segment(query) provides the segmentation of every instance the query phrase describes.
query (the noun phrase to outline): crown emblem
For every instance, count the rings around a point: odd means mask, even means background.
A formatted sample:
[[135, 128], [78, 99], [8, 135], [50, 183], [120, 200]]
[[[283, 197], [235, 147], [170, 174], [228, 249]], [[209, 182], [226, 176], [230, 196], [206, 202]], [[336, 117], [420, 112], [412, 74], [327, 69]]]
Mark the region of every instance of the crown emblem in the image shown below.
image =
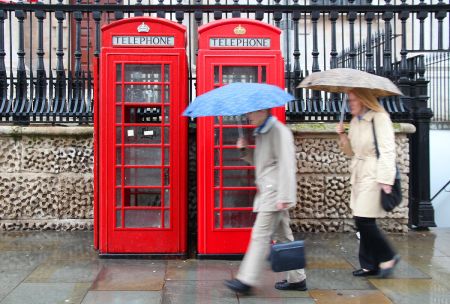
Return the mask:
[[240, 25], [239, 25], [235, 28], [234, 29], [234, 33], [238, 35], [242, 35], [246, 34], [246, 29]]
[[139, 33], [145, 32], [146, 33], [150, 31], [150, 27], [143, 22], [141, 25], [139, 25], [137, 29]]

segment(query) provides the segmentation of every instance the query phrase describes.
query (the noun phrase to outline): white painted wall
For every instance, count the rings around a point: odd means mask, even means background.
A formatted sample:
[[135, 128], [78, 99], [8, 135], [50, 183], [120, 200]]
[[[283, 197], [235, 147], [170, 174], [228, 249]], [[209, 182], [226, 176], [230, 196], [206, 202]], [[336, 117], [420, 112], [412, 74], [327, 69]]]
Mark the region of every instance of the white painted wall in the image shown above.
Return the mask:
[[[430, 130], [430, 184], [430, 194], [432, 198], [450, 178], [450, 130]], [[450, 227], [450, 192], [443, 191], [439, 196], [434, 199], [432, 203], [435, 210], [435, 220], [438, 227]], [[446, 189], [450, 191], [450, 184]]]

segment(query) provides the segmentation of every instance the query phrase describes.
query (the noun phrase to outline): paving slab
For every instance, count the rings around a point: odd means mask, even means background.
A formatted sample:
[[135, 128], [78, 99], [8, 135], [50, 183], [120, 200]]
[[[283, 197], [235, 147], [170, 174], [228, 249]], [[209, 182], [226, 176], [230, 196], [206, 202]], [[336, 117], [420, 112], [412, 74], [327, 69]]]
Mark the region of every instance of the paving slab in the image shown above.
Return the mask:
[[370, 282], [378, 289], [391, 299], [393, 303], [400, 304], [427, 304], [429, 303], [450, 304], [450, 289], [447, 288], [435, 281], [430, 279], [370, 279]]
[[343, 257], [337, 256], [333, 255], [335, 256], [311, 256], [307, 257], [307, 268], [310, 269], [347, 269], [352, 270], [353, 266], [345, 259]]
[[189, 260], [182, 260], [168, 261], [166, 276], [166, 280], [222, 280], [231, 279], [232, 273], [232, 269], [236, 269], [237, 262], [205, 260], [195, 260], [191, 259]]
[[360, 303], [369, 304], [392, 304], [392, 302], [381, 292], [377, 290], [313, 290], [309, 292], [311, 296], [314, 299], [316, 304], [362, 304]]
[[313, 304], [316, 302], [311, 298], [243, 298], [239, 297], [239, 303], [242, 304]]
[[374, 288], [367, 279], [359, 277], [355, 277], [351, 274], [351, 270], [343, 269], [307, 269], [307, 282], [309, 290], [320, 289], [324, 289], [365, 290], [375, 289]]
[[89, 291], [86, 295], [81, 304], [142, 304], [160, 304], [162, 300], [162, 295], [160, 291]]
[[49, 259], [49, 253], [44, 251], [43, 252], [21, 251], [0, 251], [0, 271], [8, 272], [12, 272], [20, 270], [33, 270], [39, 265]]
[[67, 260], [63, 261], [59, 260], [54, 260], [40, 264], [30, 275], [25, 282], [30, 283], [48, 283], [52, 282], [59, 283], [83, 283], [81, 282], [91, 283], [96, 279], [98, 274], [102, 268], [101, 264], [97, 261], [75, 260]]
[[30, 270], [17, 270], [17, 269], [13, 271], [7, 270], [0, 270], [0, 300], [7, 296], [10, 292], [11, 292], [30, 274]]
[[160, 261], [155, 262], [151, 261], [145, 261], [115, 260], [104, 262], [101, 270], [94, 282], [92, 286], [92, 290], [103, 290], [126, 291], [155, 291], [162, 290], [164, 283], [166, 267], [166, 261]]
[[176, 304], [180, 303], [187, 304], [238, 304], [238, 298], [236, 294], [227, 289], [221, 281], [167, 281], [164, 288], [162, 304]]
[[22, 283], [16, 288], [5, 298], [0, 303], [1, 304], [59, 304], [63, 303], [72, 304], [79, 304], [89, 289], [90, 284], [82, 283]]

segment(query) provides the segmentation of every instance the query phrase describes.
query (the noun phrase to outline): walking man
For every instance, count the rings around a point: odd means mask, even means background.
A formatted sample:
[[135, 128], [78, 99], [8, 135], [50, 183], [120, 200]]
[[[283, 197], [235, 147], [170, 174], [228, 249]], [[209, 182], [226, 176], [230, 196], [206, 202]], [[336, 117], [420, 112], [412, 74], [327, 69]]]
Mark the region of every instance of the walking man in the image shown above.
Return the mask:
[[[289, 214], [288, 209], [296, 205], [296, 163], [294, 142], [292, 133], [287, 127], [270, 114], [270, 109], [265, 109], [246, 114], [251, 123], [257, 126], [254, 132], [256, 147], [254, 151], [248, 148], [248, 143], [244, 138], [238, 138], [237, 147], [244, 150], [244, 159], [255, 166], [255, 181], [257, 188], [257, 193], [254, 199], [253, 208], [257, 215], [252, 231], [250, 242], [238, 273], [235, 279], [225, 281], [225, 285], [233, 291], [244, 294], [249, 294], [254, 286], [259, 283], [261, 274], [269, 253], [271, 240], [278, 242], [284, 242], [293, 241], [293, 236], [289, 224]], [[304, 269], [287, 271], [287, 279], [275, 284], [275, 288], [281, 290], [307, 290], [306, 283], [306, 277]]]

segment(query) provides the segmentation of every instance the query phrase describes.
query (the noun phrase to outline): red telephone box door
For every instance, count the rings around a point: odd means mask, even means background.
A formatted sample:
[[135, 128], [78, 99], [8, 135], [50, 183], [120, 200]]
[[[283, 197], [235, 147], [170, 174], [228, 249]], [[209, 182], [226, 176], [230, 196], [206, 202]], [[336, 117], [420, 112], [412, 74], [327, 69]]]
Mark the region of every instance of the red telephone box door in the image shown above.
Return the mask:
[[[186, 251], [186, 165], [187, 159], [186, 119], [181, 118], [181, 112], [185, 108], [186, 98], [185, 58], [182, 54], [163, 49], [154, 49], [144, 52], [140, 49], [113, 49], [102, 54], [102, 103], [100, 107], [100, 121], [101, 159], [101, 168], [100, 213], [100, 252], [105, 253], [182, 253]], [[135, 18], [145, 20], [152, 29], [158, 28], [150, 18]]]
[[[254, 167], [240, 159], [240, 152], [236, 147], [236, 142], [239, 135], [238, 125], [243, 123], [244, 133], [253, 148], [253, 126], [247, 124], [238, 117], [215, 117], [198, 118], [198, 158], [198, 215], [199, 239], [198, 250], [200, 255], [223, 254], [240, 254], [245, 252], [254, 220], [256, 216], [253, 212], [253, 199], [256, 192], [254, 181]], [[199, 29], [198, 84], [197, 95], [232, 82], [248, 82], [269, 83], [284, 87], [283, 62], [279, 48], [280, 30], [257, 21], [242, 19], [230, 19], [205, 25]], [[264, 48], [256, 49], [248, 46], [258, 44], [245, 38], [248, 37], [265, 39]], [[281, 121], [285, 120], [285, 108], [277, 108], [273, 112]], [[236, 47], [245, 43], [246, 47]]]

